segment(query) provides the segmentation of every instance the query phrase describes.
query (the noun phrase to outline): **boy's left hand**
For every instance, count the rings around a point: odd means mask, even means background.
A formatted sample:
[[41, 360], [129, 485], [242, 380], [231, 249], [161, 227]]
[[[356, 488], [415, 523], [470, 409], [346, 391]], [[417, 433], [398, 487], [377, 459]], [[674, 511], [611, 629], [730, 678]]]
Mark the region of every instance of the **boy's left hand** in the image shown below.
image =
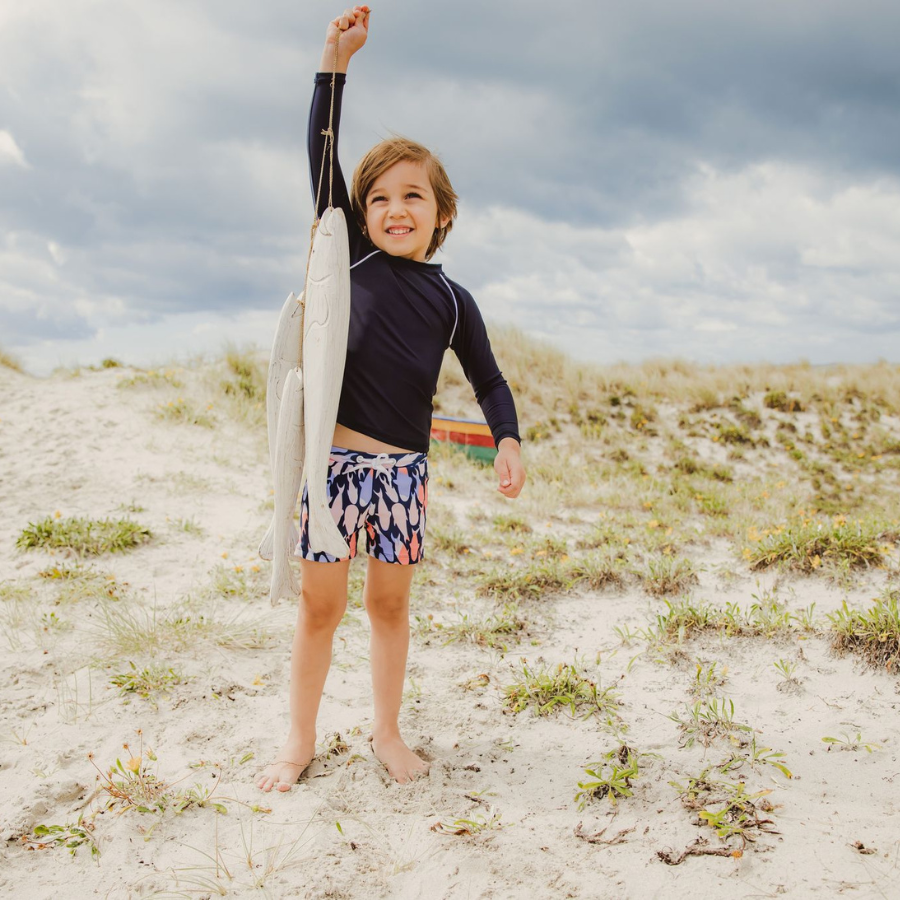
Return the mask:
[[526, 479], [526, 474], [520, 458], [519, 443], [513, 438], [505, 438], [500, 441], [497, 455], [494, 461], [494, 467], [500, 482], [498, 491], [510, 498], [516, 498], [521, 491]]

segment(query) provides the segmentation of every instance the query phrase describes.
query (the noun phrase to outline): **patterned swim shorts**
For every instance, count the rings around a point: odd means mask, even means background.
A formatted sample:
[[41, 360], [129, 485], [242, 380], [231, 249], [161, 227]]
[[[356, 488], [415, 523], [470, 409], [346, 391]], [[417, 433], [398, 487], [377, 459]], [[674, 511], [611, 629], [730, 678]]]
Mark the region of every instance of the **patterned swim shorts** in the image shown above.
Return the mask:
[[[329, 462], [327, 494], [333, 519], [350, 548], [349, 559], [356, 557], [358, 530], [365, 527], [367, 553], [382, 561], [406, 565], [416, 563], [424, 558], [423, 547], [426, 518], [428, 471], [426, 453], [369, 453], [332, 446]], [[301, 502], [300, 539], [294, 554], [308, 560], [322, 562], [337, 562], [339, 558], [324, 552], [312, 552], [309, 543], [308, 517], [308, 488], [304, 486]]]

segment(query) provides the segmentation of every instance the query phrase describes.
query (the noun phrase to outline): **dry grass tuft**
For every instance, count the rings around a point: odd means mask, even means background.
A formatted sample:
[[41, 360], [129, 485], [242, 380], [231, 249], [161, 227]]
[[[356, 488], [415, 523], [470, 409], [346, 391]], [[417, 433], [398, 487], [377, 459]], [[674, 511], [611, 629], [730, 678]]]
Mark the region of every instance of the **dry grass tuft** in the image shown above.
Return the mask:
[[21, 374], [27, 374], [16, 356], [0, 349], [0, 366], [17, 372]]

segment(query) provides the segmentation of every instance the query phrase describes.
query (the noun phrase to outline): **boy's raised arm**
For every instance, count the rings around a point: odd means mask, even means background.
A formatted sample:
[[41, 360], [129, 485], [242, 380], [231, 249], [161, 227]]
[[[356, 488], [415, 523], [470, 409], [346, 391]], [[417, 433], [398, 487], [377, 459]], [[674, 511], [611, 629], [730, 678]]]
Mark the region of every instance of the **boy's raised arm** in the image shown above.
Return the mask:
[[[354, 245], [365, 242], [352, 213], [349, 194], [338, 159], [338, 138], [343, 88], [349, 58], [364, 45], [367, 37], [368, 7], [357, 6], [329, 23], [309, 115], [307, 136], [311, 195], [316, 206], [315, 215], [319, 219], [328, 206], [328, 186], [332, 185], [333, 205], [343, 209], [347, 220], [351, 244], [351, 255], [358, 248]], [[333, 173], [329, 172], [331, 162], [326, 135], [329, 123], [331, 116], [334, 139]], [[332, 110], [331, 83], [333, 70], [337, 72]], [[337, 48], [337, 62], [334, 56]]]

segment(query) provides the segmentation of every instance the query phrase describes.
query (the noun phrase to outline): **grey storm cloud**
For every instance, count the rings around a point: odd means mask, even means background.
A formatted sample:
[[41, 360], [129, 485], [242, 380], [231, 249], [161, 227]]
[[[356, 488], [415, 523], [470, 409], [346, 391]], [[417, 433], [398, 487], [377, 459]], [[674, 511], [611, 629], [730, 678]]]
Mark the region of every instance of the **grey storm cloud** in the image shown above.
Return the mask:
[[[350, 66], [340, 149], [346, 174], [369, 145], [394, 130], [438, 148], [465, 203], [444, 257], [461, 280], [484, 292], [487, 314], [514, 311], [531, 331], [541, 331], [550, 301], [596, 329], [612, 320], [650, 332], [683, 326], [699, 356], [707, 352], [703, 336], [753, 328], [755, 306], [764, 321], [769, 304], [799, 327], [815, 314], [802, 298], [816, 293], [837, 328], [896, 330], [896, 271], [888, 245], [900, 232], [890, 211], [851, 197], [856, 185], [882, 183], [884, 196], [900, 191], [900, 55], [896, 51], [900, 6], [893, 2], [714, 2], [550, 3], [459, 0], [444, 8], [389, 0], [373, 5], [371, 41]], [[61, 320], [80, 336], [102, 324], [206, 310], [224, 315], [274, 307], [302, 269], [312, 212], [305, 155], [306, 117], [326, 21], [341, 8], [322, 3], [181, 0], [178, 4], [13, 0], [0, 14], [0, 266], [0, 344], [20, 346], [57, 337]], [[797, 218], [793, 232], [772, 227], [766, 216], [786, 216], [777, 198], [791, 189], [847, 233], [842, 244], [814, 230], [814, 218]], [[885, 238], [874, 257], [858, 247], [855, 231]], [[54, 301], [67, 310], [50, 329], [46, 309]], [[749, 225], [733, 219], [763, 195]], [[854, 317], [840, 297], [863, 291]], [[730, 235], [728, 244], [706, 237], [712, 227]], [[767, 346], [744, 333], [742, 347]], [[662, 338], [645, 352], [665, 352]]]

